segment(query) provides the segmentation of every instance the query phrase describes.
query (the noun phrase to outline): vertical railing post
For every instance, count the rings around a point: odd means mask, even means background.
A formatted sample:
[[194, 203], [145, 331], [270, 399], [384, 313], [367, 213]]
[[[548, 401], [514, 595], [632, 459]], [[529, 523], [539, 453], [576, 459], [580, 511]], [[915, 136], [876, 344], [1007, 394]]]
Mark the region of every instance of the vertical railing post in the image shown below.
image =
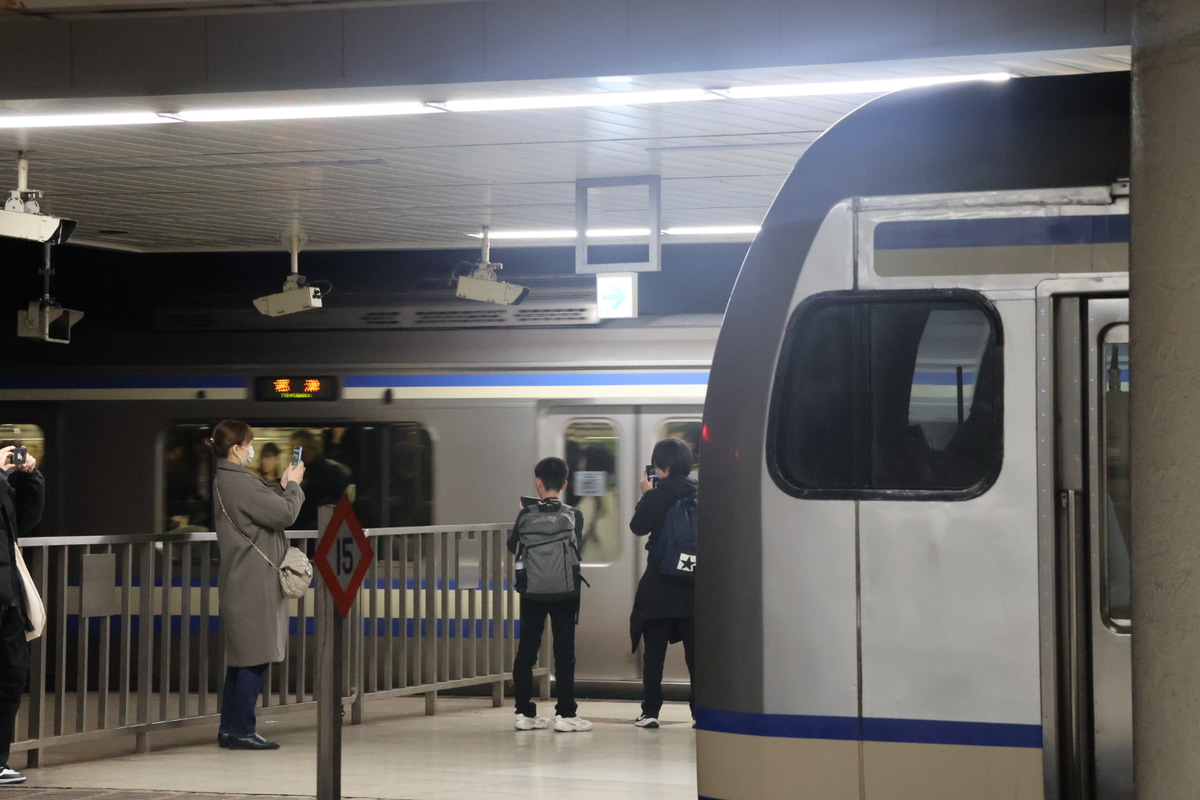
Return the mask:
[[[29, 738], [36, 741], [40, 740], [44, 734], [47, 666], [46, 641], [54, 632], [48, 627], [39, 639], [35, 640], [31, 648], [30, 695], [28, 717]], [[49, 585], [47, 580], [49, 555], [48, 546], [24, 551], [30, 571], [45, 601], [53, 600], [48, 592]], [[35, 748], [27, 751], [27, 768], [39, 768], [42, 763], [42, 748]]]
[[[422, 634], [422, 683], [435, 684], [437, 680], [437, 672], [439, 649], [437, 595], [437, 553], [439, 537], [434, 532], [421, 535], [423, 547], [423, 585], [421, 592], [424, 615], [425, 629]], [[437, 689], [432, 687], [425, 695], [425, 715], [436, 715], [437, 703]]]
[[[155, 548], [153, 542], [140, 545], [141, 554], [138, 581], [139, 594], [137, 676], [138, 684], [138, 692], [136, 720], [139, 725], [147, 725], [150, 721], [151, 692], [153, 677], [153, 654], [154, 618], [153, 609], [155, 570], [154, 556]], [[136, 735], [136, 750], [140, 753], [149, 752], [149, 736], [144, 730]]]

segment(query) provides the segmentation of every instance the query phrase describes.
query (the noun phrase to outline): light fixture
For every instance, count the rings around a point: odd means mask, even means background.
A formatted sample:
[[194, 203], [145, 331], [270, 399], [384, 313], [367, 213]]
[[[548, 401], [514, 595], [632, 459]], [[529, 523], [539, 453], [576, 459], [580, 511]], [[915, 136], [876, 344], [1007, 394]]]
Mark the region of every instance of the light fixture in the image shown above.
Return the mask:
[[956, 83], [982, 81], [991, 82], [1008, 80], [1013, 76], [1003, 72], [971, 74], [826, 82], [811, 83], [766, 85], [735, 87], [716, 91], [716, 93], [731, 99], [752, 99], [839, 95], [845, 94], [883, 93], [904, 89]]
[[442, 113], [442, 109], [418, 102], [387, 102], [375, 103], [292, 106], [183, 110], [170, 115], [185, 122], [217, 122], [347, 118], [379, 116], [393, 116]]
[[729, 235], [757, 234], [761, 227], [757, 225], [716, 225], [712, 226], [680, 226], [663, 229], [663, 234], [668, 235], [682, 236]]
[[[23, 115], [0, 116], [0, 129], [79, 127], [152, 124], [324, 119], [518, 110], [544, 110], [588, 107], [593, 108], [735, 99], [762, 99], [806, 96], [881, 93], [907, 88], [974, 81], [1003, 81], [1013, 77], [1003, 72], [964, 74], [867, 80], [745, 86], [722, 88], [703, 88], [627, 91], [600, 91], [583, 94], [548, 95], [451, 100], [435, 102], [404, 101], [372, 103], [192, 109], [164, 112], [141, 111], [133, 112]], [[599, 79], [612, 82], [616, 78]]]
[[503, 111], [508, 110], [538, 110], [583, 107], [600, 107], [701, 101], [719, 99], [719, 95], [707, 89], [676, 89], [623, 92], [601, 92], [572, 95], [547, 95], [523, 97], [489, 98], [470, 100], [452, 100], [430, 104], [436, 107], [453, 112]]
[[179, 120], [152, 112], [115, 112], [113, 113], [92, 113], [0, 116], [0, 129], [47, 128], [157, 124], [178, 122]]
[[[712, 226], [681, 226], [662, 229], [663, 235], [688, 236], [754, 235], [760, 230], [759, 225], [716, 225]], [[489, 238], [493, 240], [525, 240], [574, 239], [576, 235], [575, 229], [543, 229], [539, 230], [490, 231]], [[648, 236], [651, 231], [647, 228], [612, 228], [608, 229], [588, 229], [587, 238], [614, 238]], [[482, 233], [467, 233], [471, 238], [482, 238]]]
[[[576, 231], [572, 229], [558, 229], [556, 230], [539, 230], [496, 232], [489, 232], [490, 239], [576, 239]], [[588, 229], [587, 238], [610, 238], [648, 236], [651, 231], [647, 228], [605, 228], [600, 229]], [[483, 238], [481, 233], [467, 233], [471, 238]]]

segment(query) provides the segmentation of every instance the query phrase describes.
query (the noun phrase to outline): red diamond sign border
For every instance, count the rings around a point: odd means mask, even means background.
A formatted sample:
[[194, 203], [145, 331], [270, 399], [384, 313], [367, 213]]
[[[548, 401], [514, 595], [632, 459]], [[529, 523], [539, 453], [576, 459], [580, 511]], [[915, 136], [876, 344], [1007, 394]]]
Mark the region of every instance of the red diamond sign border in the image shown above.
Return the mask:
[[[348, 495], [343, 495], [336, 508], [315, 552], [314, 559], [316, 568], [320, 572], [340, 614], [344, 618], [348, 616], [374, 555], [374, 551], [353, 511]], [[335, 572], [328, 559], [329, 552], [339, 535], [343, 523], [349, 527], [354, 539], [360, 550], [360, 557], [347, 587], [343, 588]]]

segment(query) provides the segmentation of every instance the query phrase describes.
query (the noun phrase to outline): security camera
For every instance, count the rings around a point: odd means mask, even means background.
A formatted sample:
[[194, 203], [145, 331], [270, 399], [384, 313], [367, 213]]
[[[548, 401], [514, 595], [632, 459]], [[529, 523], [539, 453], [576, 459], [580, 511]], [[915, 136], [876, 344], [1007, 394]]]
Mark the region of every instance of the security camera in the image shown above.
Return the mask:
[[268, 316], [280, 316], [323, 307], [322, 294], [319, 288], [308, 286], [304, 276], [293, 273], [286, 279], [281, 292], [257, 298], [252, 302], [261, 314]]
[[18, 310], [17, 331], [19, 337], [39, 338], [46, 342], [61, 343], [69, 343], [71, 328], [85, 316], [82, 311], [66, 308], [51, 300], [35, 300], [28, 303], [27, 309]]
[[16, 211], [6, 208], [0, 211], [0, 236], [31, 240], [53, 244], [60, 244], [66, 242], [77, 227], [77, 222], [38, 213], [31, 213], [24, 211]]
[[497, 280], [493, 273], [492, 277], [479, 277], [481, 271], [477, 270], [472, 276], [461, 276], [457, 277], [456, 296], [462, 298], [504, 305], [517, 305], [526, 299], [530, 291], [528, 287]]

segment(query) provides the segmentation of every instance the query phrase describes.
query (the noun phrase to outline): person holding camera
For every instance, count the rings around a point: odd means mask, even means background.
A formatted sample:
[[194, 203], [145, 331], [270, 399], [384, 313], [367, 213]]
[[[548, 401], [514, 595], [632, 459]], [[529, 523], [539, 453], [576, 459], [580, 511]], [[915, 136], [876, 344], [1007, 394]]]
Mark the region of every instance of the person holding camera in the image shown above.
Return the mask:
[[277, 486], [269, 486], [265, 478], [248, 468], [254, 459], [254, 431], [245, 421], [225, 420], [214, 427], [210, 445], [217, 459], [213, 483], [215, 528], [220, 556], [219, 583], [221, 624], [225, 641], [226, 676], [223, 690], [218, 745], [232, 749], [251, 750], [277, 749], [280, 745], [257, 734], [255, 710], [268, 664], [282, 661], [286, 656], [288, 629], [288, 603], [281, 592], [277, 568], [289, 547], [284, 530], [295, 521], [305, 497], [300, 485], [304, 475], [304, 463], [289, 464]]
[[[694, 621], [695, 588], [693, 582], [665, 574], [650, 558], [639, 582], [630, 621], [632, 651], [636, 652], [640, 640], [644, 643], [642, 712], [634, 724], [641, 728], [659, 728], [658, 718], [663, 701], [661, 684], [668, 644], [682, 641], [690, 682], [693, 678], [695, 644]], [[694, 465], [690, 446], [680, 438], [670, 438], [659, 441], [653, 448], [651, 459], [652, 474], [644, 475], [640, 483], [642, 494], [630, 523], [630, 529], [637, 536], [648, 536], [646, 550], [653, 551], [669, 511], [681, 499], [694, 497], [697, 492], [696, 483], [689, 477]], [[689, 693], [689, 706], [695, 698]]]
[[37, 459], [22, 446], [12, 443], [0, 443], [0, 568], [0, 785], [18, 784], [26, 781], [25, 776], [7, 765], [14, 736], [16, 719], [30, 664], [30, 655], [26, 632], [32, 629], [25, 615], [22, 602], [23, 584], [16, 565], [16, 548], [18, 539], [31, 533], [41, 521], [44, 505], [45, 480], [37, 467]]

